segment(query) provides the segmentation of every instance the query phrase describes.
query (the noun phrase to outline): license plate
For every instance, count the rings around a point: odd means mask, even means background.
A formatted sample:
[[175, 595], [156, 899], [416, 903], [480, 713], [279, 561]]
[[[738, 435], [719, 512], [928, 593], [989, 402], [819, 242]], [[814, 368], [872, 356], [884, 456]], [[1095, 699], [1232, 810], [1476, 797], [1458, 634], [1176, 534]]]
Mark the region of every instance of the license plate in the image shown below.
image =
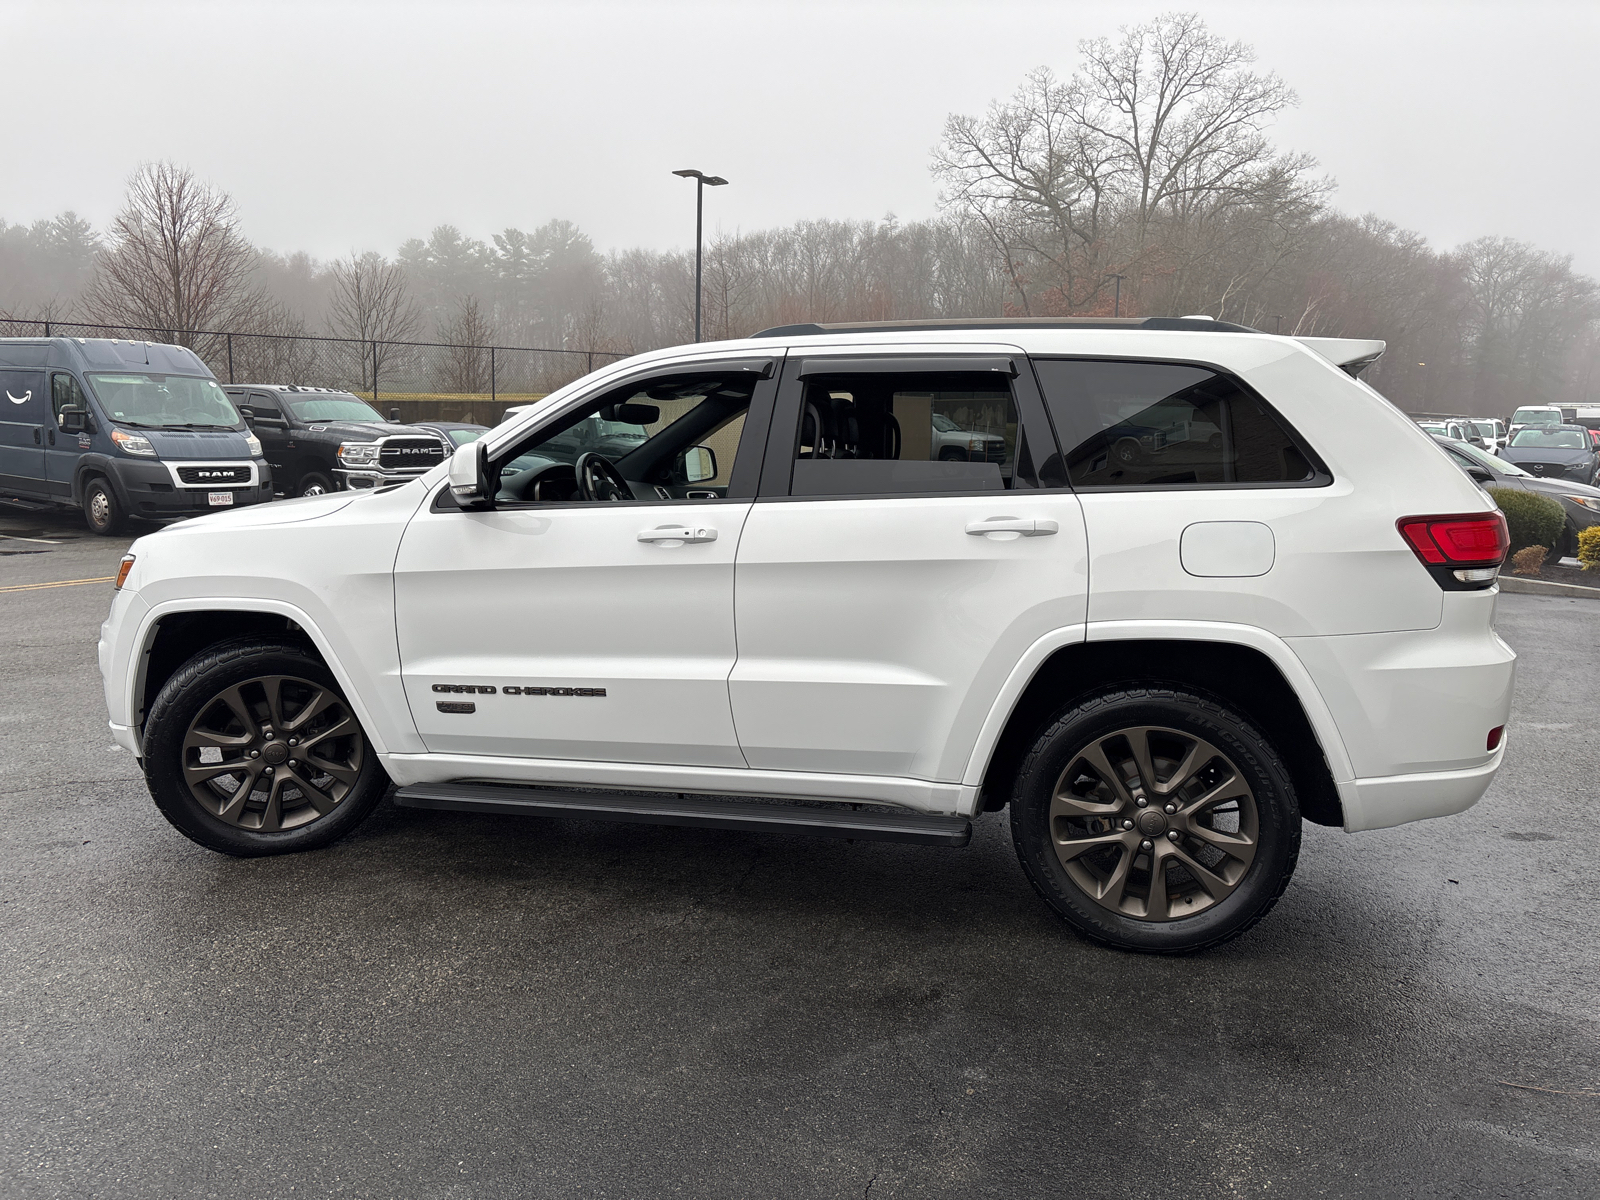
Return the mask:
[[224, 491], [220, 492], [208, 492], [208, 506], [230, 506], [234, 504], [234, 493], [230, 491]]

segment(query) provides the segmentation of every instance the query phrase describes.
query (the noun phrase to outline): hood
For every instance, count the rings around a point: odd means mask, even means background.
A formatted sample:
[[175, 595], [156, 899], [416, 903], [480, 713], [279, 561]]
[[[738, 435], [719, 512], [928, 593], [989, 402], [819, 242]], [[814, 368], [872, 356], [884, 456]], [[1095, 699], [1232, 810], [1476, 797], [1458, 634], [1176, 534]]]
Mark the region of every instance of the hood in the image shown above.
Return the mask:
[[1533, 490], [1554, 495], [1568, 495], [1600, 500], [1600, 488], [1570, 481], [1532, 475], [1516, 478], [1518, 482]]
[[169, 460], [220, 459], [247, 459], [253, 457], [246, 440], [248, 434], [246, 430], [172, 430], [137, 428], [129, 426], [129, 432], [140, 434], [148, 439], [160, 458]]
[[1594, 451], [1590, 449], [1577, 449], [1523, 446], [1508, 446], [1502, 448], [1502, 454], [1507, 460], [1519, 465], [1530, 462], [1569, 464], [1581, 464], [1593, 456]]
[[230, 509], [182, 521], [149, 536], [157, 536], [203, 529], [212, 530], [224, 526], [234, 529], [254, 528], [310, 521], [331, 515], [350, 505], [371, 492], [339, 492]]
[[319, 421], [306, 423], [310, 432], [329, 432], [350, 440], [373, 441], [392, 435], [425, 437], [437, 441], [443, 436], [439, 431], [417, 426], [380, 422]]

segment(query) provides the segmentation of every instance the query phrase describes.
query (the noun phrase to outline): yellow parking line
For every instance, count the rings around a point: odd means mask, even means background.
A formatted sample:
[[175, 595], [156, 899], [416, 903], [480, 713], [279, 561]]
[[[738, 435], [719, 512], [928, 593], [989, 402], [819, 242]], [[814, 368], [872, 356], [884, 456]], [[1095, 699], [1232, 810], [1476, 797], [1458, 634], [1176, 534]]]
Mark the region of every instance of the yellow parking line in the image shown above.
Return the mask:
[[0, 592], [14, 592], [28, 590], [39, 590], [62, 587], [115, 582], [115, 576], [99, 578], [0, 586]]

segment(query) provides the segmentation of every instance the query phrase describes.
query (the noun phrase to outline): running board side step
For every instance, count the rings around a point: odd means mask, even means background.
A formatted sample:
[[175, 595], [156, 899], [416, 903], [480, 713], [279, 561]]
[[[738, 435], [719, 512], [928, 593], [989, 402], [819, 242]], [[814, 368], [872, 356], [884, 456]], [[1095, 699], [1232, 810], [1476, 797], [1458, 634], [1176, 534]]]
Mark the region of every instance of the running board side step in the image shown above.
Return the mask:
[[749, 832], [785, 832], [838, 838], [889, 841], [956, 847], [969, 843], [972, 825], [967, 818], [911, 812], [856, 811], [843, 804], [818, 806], [772, 801], [737, 801], [675, 794], [576, 791], [507, 785], [445, 783], [408, 785], [397, 790], [394, 802], [401, 807], [514, 815], [546, 815], [633, 823], [716, 828]]

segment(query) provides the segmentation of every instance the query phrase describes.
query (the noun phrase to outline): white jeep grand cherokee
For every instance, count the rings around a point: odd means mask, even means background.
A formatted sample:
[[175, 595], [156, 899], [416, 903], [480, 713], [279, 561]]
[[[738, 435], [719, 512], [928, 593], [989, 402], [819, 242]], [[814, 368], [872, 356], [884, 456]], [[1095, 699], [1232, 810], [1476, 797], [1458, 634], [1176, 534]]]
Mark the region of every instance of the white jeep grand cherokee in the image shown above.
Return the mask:
[[[99, 646], [113, 734], [140, 758], [157, 806], [193, 841], [231, 855], [261, 855], [324, 846], [362, 822], [394, 783], [398, 805], [816, 833], [961, 846], [981, 815], [1006, 808], [1023, 870], [1046, 901], [1078, 931], [1107, 944], [1157, 953], [1196, 950], [1238, 935], [1270, 910], [1296, 865], [1302, 819], [1357, 832], [1459, 812], [1481, 797], [1502, 761], [1515, 655], [1493, 630], [1497, 570], [1508, 545], [1503, 518], [1415, 424], [1355, 377], [1383, 343], [1270, 336], [1226, 323], [1189, 319], [942, 322], [780, 328], [746, 340], [653, 351], [566, 386], [413, 482], [204, 517], [135, 542]], [[594, 416], [635, 431], [613, 460], [560, 434]], [[948, 455], [950, 426], [1004, 439], [966, 457]]]

